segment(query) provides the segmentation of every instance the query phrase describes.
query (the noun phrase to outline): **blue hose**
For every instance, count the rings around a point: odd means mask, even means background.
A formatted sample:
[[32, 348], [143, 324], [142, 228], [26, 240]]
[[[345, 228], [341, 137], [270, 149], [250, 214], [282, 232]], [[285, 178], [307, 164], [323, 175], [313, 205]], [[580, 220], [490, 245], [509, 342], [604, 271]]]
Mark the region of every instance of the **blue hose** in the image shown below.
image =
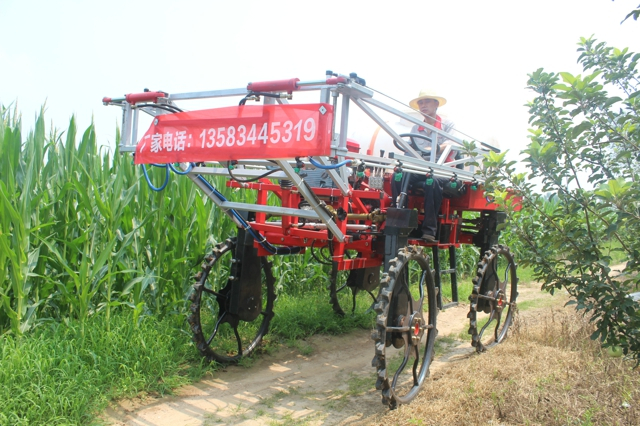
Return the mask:
[[[228, 210], [237, 223], [251, 235], [265, 250], [274, 255], [296, 254], [302, 251], [302, 247], [276, 247], [271, 244], [257, 231], [253, 229], [235, 209]], [[166, 172], [165, 180], [161, 187], [155, 187], [151, 182], [145, 164], [140, 164], [147, 183], [152, 190], [158, 192], [166, 188], [169, 180], [169, 174], [170, 170], [179, 175], [185, 175], [191, 172], [195, 164], [190, 163], [189, 168], [183, 172], [178, 170], [171, 164], [151, 164], [156, 167], [165, 168]], [[223, 202], [227, 201], [223, 194], [221, 193], [199, 174], [195, 177], [202, 182], [219, 200]]]
[[[302, 247], [275, 247], [270, 243], [257, 231], [253, 229], [235, 209], [228, 210], [231, 214], [246, 232], [247, 231], [265, 250], [274, 255], [298, 254], [302, 249]], [[214, 195], [221, 201], [225, 202], [227, 200], [222, 193], [221, 193], [200, 175], [196, 175], [196, 178], [206, 186], [211, 192]]]
[[350, 165], [353, 161], [349, 159], [336, 164], [328, 165], [323, 165], [314, 160], [312, 157], [308, 157], [311, 164], [317, 168], [319, 168], [325, 170], [336, 169], [345, 165]]
[[170, 170], [179, 175], [185, 175], [191, 172], [194, 167], [194, 163], [189, 163], [189, 167], [185, 171], [181, 171], [175, 168], [172, 163], [166, 164], [161, 164], [151, 163], [152, 166], [160, 168], [165, 168], [166, 172], [165, 181], [161, 187], [155, 187], [151, 182], [148, 173], [144, 164], [141, 164], [141, 167], [146, 180], [151, 190], [158, 192], [166, 188], [169, 178], [169, 170]]
[[144, 164], [141, 164], [141, 167], [146, 180], [150, 188], [154, 191], [158, 192], [163, 190], [167, 186], [169, 179], [169, 168], [165, 165], [156, 165], [154, 164], [155, 167], [164, 167], [166, 170], [165, 180], [161, 187], [155, 187], [151, 182], [146, 168]]
[[185, 175], [190, 173], [194, 167], [194, 163], [189, 163], [189, 167], [185, 171], [181, 171], [177, 169], [172, 165], [174, 164], [169, 163], [168, 165], [173, 172], [179, 175]]

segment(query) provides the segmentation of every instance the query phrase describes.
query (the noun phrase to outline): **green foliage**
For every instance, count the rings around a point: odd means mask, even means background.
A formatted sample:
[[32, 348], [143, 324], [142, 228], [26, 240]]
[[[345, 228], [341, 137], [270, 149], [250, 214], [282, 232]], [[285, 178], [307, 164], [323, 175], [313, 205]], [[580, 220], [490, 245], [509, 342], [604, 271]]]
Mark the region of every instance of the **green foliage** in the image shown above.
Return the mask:
[[[522, 152], [529, 173], [516, 172], [515, 162], [506, 162], [504, 154], [493, 154], [487, 157], [485, 164], [487, 186], [506, 207], [511, 217], [511, 231], [531, 253], [521, 257], [521, 262], [531, 268], [546, 290], [565, 288], [573, 298], [572, 303], [589, 315], [597, 328], [592, 338], [599, 338], [607, 345], [621, 346], [625, 352], [640, 362], [640, 317], [637, 304], [627, 294], [638, 288], [640, 263], [640, 131], [640, 83], [637, 65], [640, 55], [607, 46], [591, 38], [579, 42], [579, 61], [586, 75], [548, 73], [540, 69], [529, 75], [529, 87], [537, 96], [528, 104], [532, 129], [528, 148]], [[616, 260], [628, 261], [622, 275], [616, 277], [611, 268], [614, 251]], [[522, 198], [510, 197], [514, 192]]]
[[622, 22], [623, 22], [630, 18], [630, 17], [637, 21], [640, 16], [640, 5], [638, 5], [639, 9], [635, 9], [628, 13], [625, 18]]

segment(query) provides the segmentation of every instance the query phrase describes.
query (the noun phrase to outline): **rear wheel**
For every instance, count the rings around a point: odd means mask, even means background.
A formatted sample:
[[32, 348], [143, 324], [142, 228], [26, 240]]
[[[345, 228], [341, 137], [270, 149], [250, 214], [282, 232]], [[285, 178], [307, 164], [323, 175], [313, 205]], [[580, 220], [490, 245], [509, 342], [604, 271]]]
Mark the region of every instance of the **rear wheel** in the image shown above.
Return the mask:
[[333, 262], [330, 278], [330, 301], [333, 309], [336, 314], [342, 316], [347, 312], [354, 314], [358, 303], [371, 306], [376, 302], [376, 298], [371, 290], [379, 287], [379, 270], [375, 271], [367, 270], [358, 270], [338, 271], [337, 262]]
[[472, 336], [472, 344], [478, 352], [482, 352], [488, 347], [499, 343], [505, 339], [517, 308], [517, 266], [508, 248], [502, 245], [496, 245], [486, 252], [478, 265], [477, 275], [473, 280], [474, 287], [470, 299], [470, 311], [468, 315], [470, 322], [469, 332]]

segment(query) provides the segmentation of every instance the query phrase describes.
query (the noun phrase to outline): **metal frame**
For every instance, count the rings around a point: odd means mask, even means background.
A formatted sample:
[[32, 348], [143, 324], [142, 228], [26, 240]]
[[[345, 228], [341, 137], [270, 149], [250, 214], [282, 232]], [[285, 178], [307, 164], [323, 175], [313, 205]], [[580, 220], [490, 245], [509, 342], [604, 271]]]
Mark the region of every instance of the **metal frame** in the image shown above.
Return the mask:
[[[451, 167], [470, 160], [469, 158], [450, 162], [444, 162], [452, 148], [448, 145], [437, 162], [426, 161], [377, 114], [374, 107], [415, 124], [423, 126], [432, 131], [436, 140], [440, 136], [460, 146], [464, 143], [454, 136], [375, 99], [373, 91], [344, 76], [338, 76], [334, 84], [327, 84], [333, 74], [327, 74], [327, 80], [297, 82], [296, 91], [320, 91], [320, 102], [333, 103], [335, 108], [340, 103], [339, 117], [335, 114], [332, 129], [331, 157], [320, 157], [316, 160], [323, 165], [329, 165], [334, 161], [341, 162], [348, 157], [361, 162], [366, 166], [390, 171], [401, 165], [404, 172], [423, 174], [430, 172], [437, 176], [444, 177], [456, 176], [464, 179], [482, 181], [474, 176], [474, 172]], [[347, 137], [349, 122], [349, 108], [352, 103], [364, 112], [398, 144], [406, 150], [406, 154], [394, 154], [388, 159], [347, 151]], [[273, 214], [294, 216], [321, 221], [340, 243], [346, 238], [323, 205], [295, 171], [291, 163], [292, 159], [277, 159], [276, 163], [283, 171], [272, 174], [270, 178], [286, 179], [291, 181], [310, 204], [313, 211], [279, 207], [268, 207]], [[120, 153], [135, 151], [140, 110], [153, 116], [168, 113], [162, 109], [146, 107], [140, 108], [123, 98], [109, 100], [105, 104], [121, 105], [123, 112], [122, 137], [120, 147]], [[229, 175], [223, 164], [207, 161], [204, 166], [195, 167], [187, 174], [219, 208], [228, 213], [230, 209], [254, 212], [268, 210], [265, 206], [252, 204], [221, 201], [194, 176], [201, 175]], [[175, 105], [176, 101], [230, 97], [245, 97], [251, 93], [248, 88], [231, 89], [169, 94], [157, 100], [159, 104]], [[244, 168], [236, 169], [233, 174], [242, 177], [254, 177], [263, 173], [267, 165], [272, 163], [250, 160], [237, 162]], [[326, 170], [343, 196], [348, 196], [350, 192], [348, 180], [349, 171], [346, 165], [336, 169]], [[479, 143], [484, 149], [478, 149], [474, 161], [490, 150], [498, 151], [489, 145]], [[286, 99], [263, 96], [263, 103], [289, 103]], [[435, 158], [437, 143], [432, 145], [432, 158]], [[305, 167], [313, 170], [313, 165], [306, 160]], [[279, 92], [286, 98], [293, 98], [283, 91]], [[335, 131], [337, 125], [340, 131]]]

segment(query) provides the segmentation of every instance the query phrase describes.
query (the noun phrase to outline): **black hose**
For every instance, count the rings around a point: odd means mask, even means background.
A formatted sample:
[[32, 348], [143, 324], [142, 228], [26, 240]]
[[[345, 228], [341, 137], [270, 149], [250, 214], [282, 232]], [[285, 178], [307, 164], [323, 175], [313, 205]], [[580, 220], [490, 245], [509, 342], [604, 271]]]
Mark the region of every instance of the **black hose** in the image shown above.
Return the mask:
[[254, 182], [266, 177], [274, 173], [275, 172], [282, 170], [280, 168], [276, 169], [270, 170], [263, 174], [259, 176], [252, 178], [244, 179], [240, 179], [234, 176], [231, 170], [231, 162], [228, 162], [227, 165], [228, 172], [231, 178], [236, 181], [240, 183], [245, 183]]
[[158, 104], [153, 103], [149, 104], [138, 104], [137, 107], [140, 108], [156, 108], [164, 110], [173, 113], [184, 112], [184, 111], [177, 107], [172, 105]]

